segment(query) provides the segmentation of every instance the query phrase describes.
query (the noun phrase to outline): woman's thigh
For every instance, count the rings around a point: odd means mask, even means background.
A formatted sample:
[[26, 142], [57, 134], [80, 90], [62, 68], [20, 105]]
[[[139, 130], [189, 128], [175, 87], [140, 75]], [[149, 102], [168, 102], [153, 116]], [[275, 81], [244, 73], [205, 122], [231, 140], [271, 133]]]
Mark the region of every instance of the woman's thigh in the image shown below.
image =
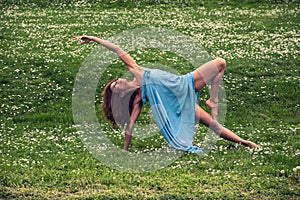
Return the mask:
[[195, 106], [195, 119], [196, 121], [201, 123], [205, 125], [205, 126], [209, 126], [209, 123], [210, 125], [212, 119], [210, 115], [211, 114], [209, 114], [205, 111], [197, 104]]

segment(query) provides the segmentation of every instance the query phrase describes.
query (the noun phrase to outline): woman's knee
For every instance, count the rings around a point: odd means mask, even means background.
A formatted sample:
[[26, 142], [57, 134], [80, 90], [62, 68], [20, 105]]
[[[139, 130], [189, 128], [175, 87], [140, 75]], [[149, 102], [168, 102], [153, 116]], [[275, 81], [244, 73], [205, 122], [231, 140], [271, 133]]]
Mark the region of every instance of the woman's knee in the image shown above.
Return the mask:
[[216, 58], [214, 61], [215, 65], [221, 70], [224, 70], [226, 67], [226, 60], [222, 58]]

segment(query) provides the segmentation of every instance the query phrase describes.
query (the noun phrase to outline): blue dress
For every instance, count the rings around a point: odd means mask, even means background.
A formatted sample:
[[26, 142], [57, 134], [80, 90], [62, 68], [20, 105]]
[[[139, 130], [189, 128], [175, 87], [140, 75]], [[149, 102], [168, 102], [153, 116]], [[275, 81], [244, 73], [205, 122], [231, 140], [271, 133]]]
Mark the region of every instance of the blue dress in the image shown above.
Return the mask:
[[144, 106], [148, 100], [150, 104], [155, 121], [164, 137], [171, 147], [180, 150], [191, 152], [202, 152], [201, 148], [192, 145], [195, 126], [195, 105], [197, 102], [198, 96], [198, 92], [195, 92], [194, 85], [194, 79], [193, 72], [182, 76], [178, 76], [167, 72], [155, 69], [148, 69], [143, 73], [142, 84], [142, 99]]

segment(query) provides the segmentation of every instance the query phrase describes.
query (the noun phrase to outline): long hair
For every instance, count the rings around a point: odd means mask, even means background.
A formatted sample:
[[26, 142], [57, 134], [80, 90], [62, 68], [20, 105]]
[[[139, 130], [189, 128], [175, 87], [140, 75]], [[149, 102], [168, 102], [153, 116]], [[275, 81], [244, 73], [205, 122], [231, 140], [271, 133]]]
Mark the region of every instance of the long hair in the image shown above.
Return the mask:
[[119, 125], [123, 128], [124, 126], [130, 122], [130, 118], [133, 108], [133, 103], [136, 97], [137, 96], [141, 89], [139, 88], [133, 91], [129, 92], [123, 96], [119, 94], [113, 93], [111, 89], [110, 88], [111, 84], [117, 80], [117, 78], [107, 84], [104, 89], [102, 93], [103, 102], [102, 105], [103, 113], [106, 119], [114, 125]]

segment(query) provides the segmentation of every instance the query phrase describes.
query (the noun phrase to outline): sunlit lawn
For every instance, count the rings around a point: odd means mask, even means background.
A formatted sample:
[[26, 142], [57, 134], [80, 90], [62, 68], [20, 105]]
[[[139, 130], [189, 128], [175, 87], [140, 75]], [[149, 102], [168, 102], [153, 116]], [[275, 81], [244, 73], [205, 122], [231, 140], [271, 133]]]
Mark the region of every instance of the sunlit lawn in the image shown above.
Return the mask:
[[[240, 5], [230, 2], [226, 4], [209, 3], [184, 5], [176, 4], [144, 4], [134, 7], [135, 3], [125, 7], [120, 4], [92, 4], [81, 2], [68, 6], [63, 3], [47, 6], [13, 5], [15, 4], [1, 5], [0, 26], [0, 149], [0, 198], [58, 199], [195, 199], [298, 199], [300, 194], [300, 139], [299, 135], [300, 121], [300, 94], [299, 21], [300, 5], [295, 3], [276, 4], [270, 3]], [[185, 154], [173, 163], [159, 170], [143, 173], [127, 173], [110, 168], [93, 157], [85, 148], [74, 126], [72, 111], [72, 93], [76, 74], [84, 60], [96, 45], [79, 45], [71, 39], [75, 35], [93, 35], [106, 39], [126, 30], [141, 27], [161, 27], [171, 29], [193, 37], [213, 57], [222, 57], [227, 60], [227, 69], [224, 79], [224, 86], [226, 90], [227, 110], [225, 125], [244, 138], [259, 143], [262, 149], [252, 150], [220, 139], [213, 150], [204, 158], [194, 154]], [[154, 61], [170, 66], [180, 72], [185, 73], [192, 69], [184, 60], [171, 53], [161, 54], [153, 49], [143, 53], [131, 52], [140, 65]], [[167, 145], [157, 132], [155, 136], [145, 139], [133, 138], [131, 151], [144, 151]], [[123, 143], [123, 135], [121, 131], [113, 131], [107, 122], [103, 121], [100, 110], [101, 99], [100, 95], [96, 97], [100, 125], [105, 128], [107, 136], [116, 144], [121, 147]], [[109, 78], [119, 75], [122, 71], [120, 62], [116, 62], [108, 69]], [[208, 129], [199, 125], [195, 137], [195, 142], [200, 143]], [[201, 94], [200, 104], [205, 108], [204, 103], [209, 96], [206, 88]], [[99, 81], [99, 93], [107, 80]]]

